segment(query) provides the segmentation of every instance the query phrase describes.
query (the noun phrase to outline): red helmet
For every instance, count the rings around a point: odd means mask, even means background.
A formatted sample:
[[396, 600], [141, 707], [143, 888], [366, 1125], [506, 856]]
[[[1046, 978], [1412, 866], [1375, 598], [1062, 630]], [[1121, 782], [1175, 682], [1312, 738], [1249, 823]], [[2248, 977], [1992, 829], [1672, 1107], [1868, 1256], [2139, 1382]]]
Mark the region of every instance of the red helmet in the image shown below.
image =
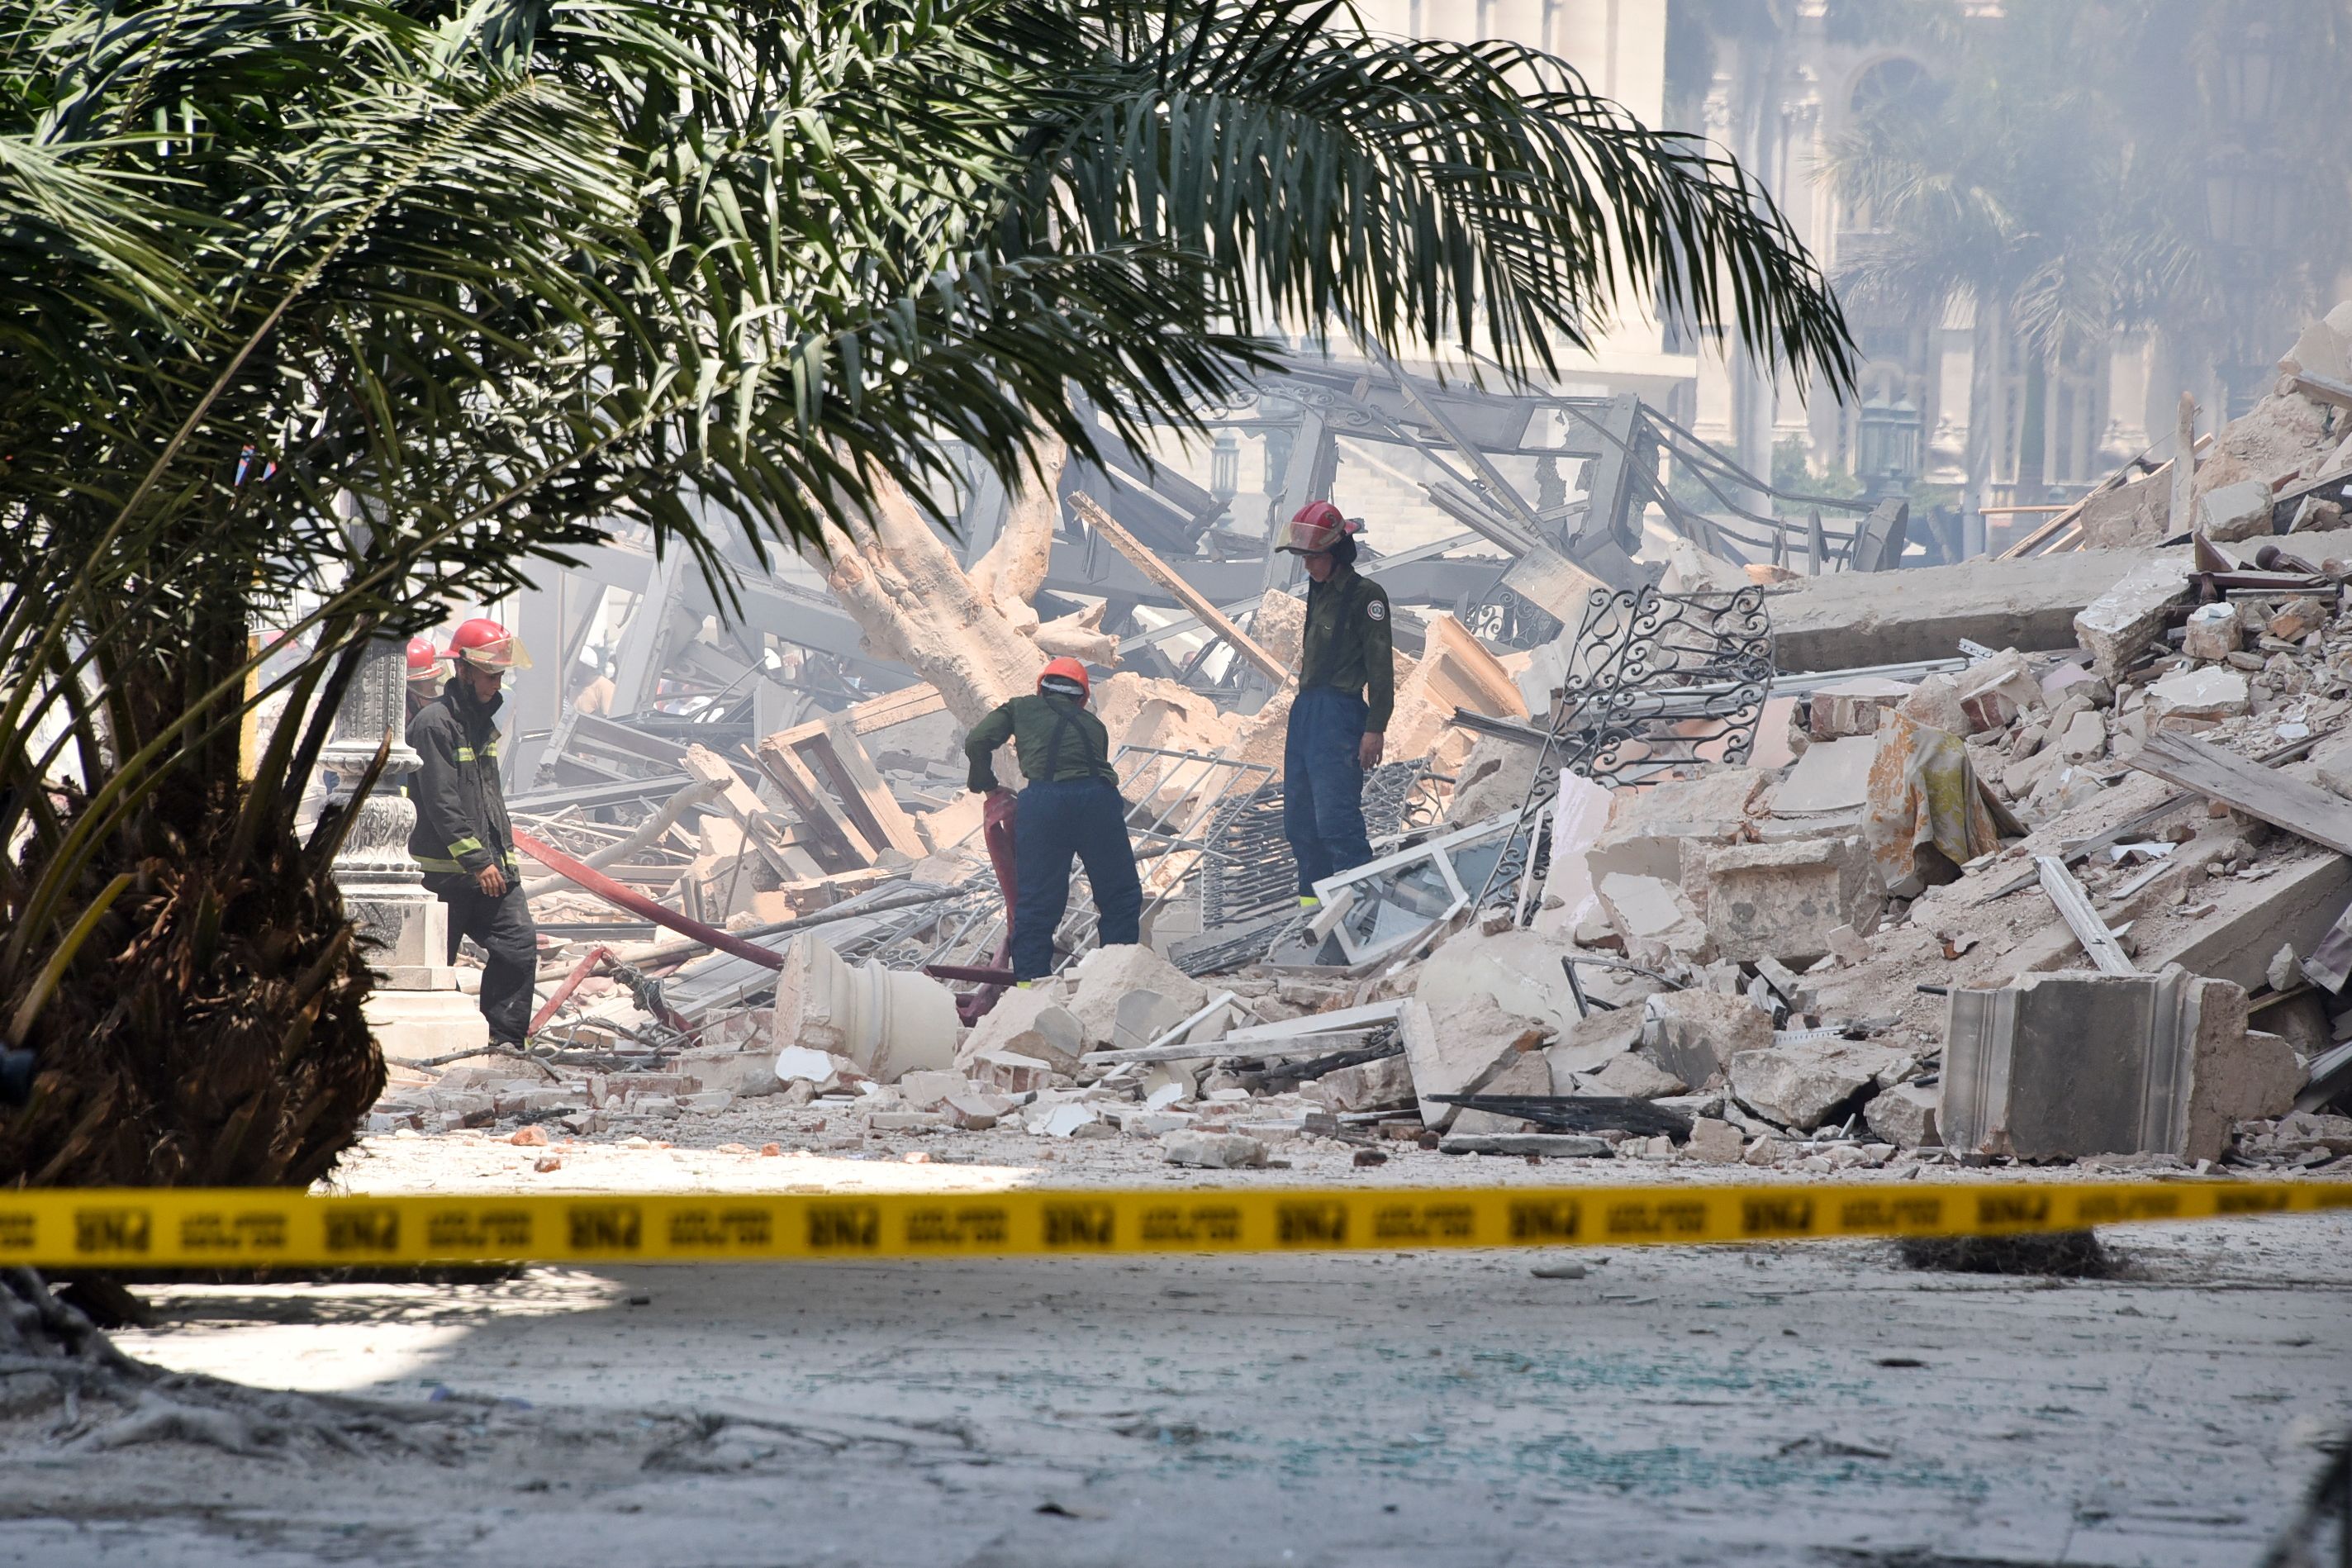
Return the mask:
[[453, 636], [447, 652], [450, 658], [481, 668], [503, 671], [531, 668], [530, 659], [520, 639], [494, 620], [478, 617], [462, 624]]
[[437, 685], [446, 680], [452, 673], [451, 666], [434, 647], [428, 638], [419, 637], [409, 639], [406, 653], [407, 679], [411, 683]]
[[1289, 524], [1285, 542], [1277, 547], [1279, 551], [1302, 554], [1329, 551], [1340, 539], [1358, 531], [1358, 526], [1345, 519], [1337, 506], [1328, 500], [1308, 502], [1297, 512]]
[[1084, 702], [1090, 695], [1090, 681], [1083, 663], [1074, 658], [1059, 657], [1048, 662], [1040, 675], [1037, 689], [1039, 692], [1075, 696]]

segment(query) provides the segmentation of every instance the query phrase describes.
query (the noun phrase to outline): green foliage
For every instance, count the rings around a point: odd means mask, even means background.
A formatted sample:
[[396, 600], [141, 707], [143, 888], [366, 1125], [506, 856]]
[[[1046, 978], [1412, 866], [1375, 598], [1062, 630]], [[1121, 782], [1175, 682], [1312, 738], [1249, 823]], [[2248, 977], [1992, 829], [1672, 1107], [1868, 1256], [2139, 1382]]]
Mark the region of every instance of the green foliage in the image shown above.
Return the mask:
[[[2352, 24], [2340, 0], [2045, 0], [1936, 31], [1937, 91], [1885, 104], [1834, 149], [1828, 170], [1842, 194], [1881, 236], [1842, 270], [1841, 284], [1857, 309], [1903, 319], [1963, 297], [1999, 310], [2038, 356], [2065, 356], [2120, 328], [2159, 324], [2202, 353], [2268, 359], [2332, 279], [2352, 234], [2352, 159], [2340, 142], [2283, 132], [2299, 106], [2331, 89], [2322, 62], [2341, 58]], [[2208, 177], [2234, 178], [2220, 157], [2240, 142], [2256, 178], [2271, 182], [2285, 224], [2273, 237], [2213, 232]], [[2221, 78], [2234, 52], [2253, 47], [2278, 83], [2270, 121], [2231, 125]]]
[[[1013, 478], [1042, 433], [1090, 453], [1085, 404], [1127, 428], [1229, 396], [1264, 358], [1263, 326], [1355, 321], [1399, 344], [1475, 346], [1513, 370], [1547, 366], [1632, 289], [1843, 386], [1850, 347], [1837, 305], [1775, 207], [1737, 166], [1636, 124], [1558, 62], [1512, 45], [1376, 40], [1323, 0], [1173, 6], [1134, 0], [478, 0], [0, 1], [0, 838], [21, 851], [0, 872], [0, 998], [22, 998], [89, 904], [96, 873], [177, 835], [217, 845], [222, 876], [258, 845], [276, 853], [364, 638], [438, 618], [439, 601], [489, 600], [625, 521], [719, 574], [713, 517], [742, 520], [755, 544], [824, 549], [829, 526], [896, 492], [939, 493], [949, 439]], [[311, 650], [274, 679], [294, 711], [241, 795], [234, 787], [258, 623], [299, 632]], [[160, 792], [236, 813], [234, 829], [152, 820]], [[90, 963], [144, 940], [120, 910], [85, 925]], [[303, 847], [302, 875], [323, 879], [331, 839]], [[134, 896], [143, 920], [184, 914]]]

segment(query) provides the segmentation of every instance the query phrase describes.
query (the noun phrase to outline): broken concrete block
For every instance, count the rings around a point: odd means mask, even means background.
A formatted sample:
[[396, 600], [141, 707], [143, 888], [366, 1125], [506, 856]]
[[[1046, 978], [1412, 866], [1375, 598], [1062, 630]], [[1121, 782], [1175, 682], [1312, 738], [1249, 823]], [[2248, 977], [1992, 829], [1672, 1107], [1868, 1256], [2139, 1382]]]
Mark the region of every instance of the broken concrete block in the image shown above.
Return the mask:
[[1071, 989], [1066, 1009], [1078, 1020], [1087, 1048], [1109, 1048], [1116, 1037], [1118, 999], [1134, 990], [1154, 991], [1177, 1007], [1180, 1018], [1200, 1009], [1210, 1000], [1207, 989], [1148, 947], [1122, 945], [1095, 949], [1066, 973]]
[[1723, 1164], [1738, 1163], [1745, 1151], [1745, 1138], [1739, 1130], [1727, 1121], [1709, 1117], [1700, 1117], [1694, 1120], [1685, 1152], [1693, 1158], [1704, 1163]]
[[1906, 1059], [1900, 1051], [1866, 1042], [1834, 1039], [1794, 1042], [1734, 1057], [1727, 1068], [1731, 1088], [1741, 1102], [1775, 1122], [1800, 1131], [1816, 1128], [1835, 1115], [1843, 1116], [1878, 1077]]
[[1864, 931], [1874, 930], [1885, 899], [1875, 864], [1860, 837], [1728, 847], [1707, 852], [1705, 864], [1709, 889], [1706, 921], [1717, 953], [1737, 963], [1769, 958], [1800, 968], [1830, 953], [1829, 932], [1843, 925]]
[[1683, 1093], [1692, 1086], [1638, 1050], [1620, 1055], [1581, 1083], [1586, 1089], [1630, 1099], [1654, 1099]]
[[1642, 1041], [1643, 1011], [1637, 1007], [1622, 1007], [1609, 1010], [1598, 1010], [1587, 1017], [1574, 1021], [1555, 1042], [1543, 1049], [1556, 1083], [1567, 1084], [1576, 1076], [1598, 1073], [1617, 1057], [1634, 1048]]
[[1936, 1119], [1940, 1095], [1937, 1087], [1901, 1082], [1886, 1089], [1871, 1100], [1864, 1108], [1864, 1123], [1877, 1137], [1904, 1150], [1937, 1146], [1939, 1142]]
[[1527, 799], [1544, 753], [1540, 743], [1514, 737], [1482, 734], [1477, 738], [1461, 769], [1444, 821], [1452, 826], [1468, 826], [1502, 814], [1517, 812]]
[[866, 1077], [851, 1060], [824, 1051], [803, 1047], [790, 1047], [777, 1053], [772, 1065], [773, 1075], [784, 1085], [797, 1081], [809, 1083], [818, 1093], [835, 1092]]
[[2347, 799], [2352, 799], [2352, 742], [2345, 742], [2317, 754], [2315, 760], [2314, 775], [2321, 785]]
[[1949, 993], [1939, 1123], [1944, 1142], [1956, 1149], [2028, 1159], [2070, 1158], [2100, 1153], [2163, 1153], [2191, 1161], [2220, 1158], [2232, 1121], [2289, 1110], [2300, 1077], [2291, 1047], [2274, 1037], [2248, 1035], [2245, 993], [2236, 984], [2169, 966], [2157, 974], [2116, 975], [2065, 971], [2028, 975], [1994, 991], [1955, 988]]
[[925, 1069], [902, 1075], [897, 1085], [902, 1101], [915, 1110], [929, 1110], [937, 1109], [952, 1095], [971, 1091], [973, 1087], [970, 1079], [959, 1072]]
[[1875, 677], [1860, 677], [1816, 689], [1809, 698], [1808, 734], [1816, 742], [1874, 734], [1883, 710], [1896, 707], [1915, 691], [1913, 684]]
[[2264, 628], [2268, 636], [2284, 641], [2299, 641], [2327, 624], [2332, 617], [2332, 604], [2330, 600], [2308, 596], [2299, 596], [2288, 599], [2268, 620]]
[[1873, 949], [1863, 933], [1849, 925], [1832, 929], [1827, 935], [1831, 955], [1840, 967], [1852, 967], [1865, 962], [1873, 955]]
[[2180, 670], [2147, 687], [2147, 700], [2151, 721], [2156, 728], [2176, 727], [2188, 722], [2210, 722], [2247, 712], [2250, 696], [2247, 676], [2233, 668], [2212, 667]]
[[2200, 605], [2188, 618], [2181, 652], [2191, 659], [2208, 662], [2222, 661], [2242, 646], [2243, 627], [2234, 607], [2225, 603]]
[[1642, 1046], [1662, 1067], [1694, 1086], [1703, 1086], [1723, 1072], [1735, 1056], [1771, 1047], [1773, 1039], [1772, 1017], [1745, 996], [1692, 989], [1651, 995], [1643, 1005], [1639, 1030]]
[[1675, 881], [1620, 872], [1601, 877], [1597, 891], [1604, 914], [1623, 943], [1628, 958], [1652, 968], [1676, 959], [1703, 963], [1713, 956], [1712, 937], [1691, 900]]
[[1818, 742], [1808, 747], [1770, 795], [1769, 808], [1773, 818], [1780, 819], [1842, 814], [1857, 816], [1866, 800], [1869, 772], [1876, 752], [1876, 741], [1871, 734]]
[[1028, 1094], [1048, 1087], [1055, 1071], [1049, 1064], [1038, 1058], [1002, 1049], [980, 1053], [971, 1062], [971, 1076], [974, 1081], [1010, 1095]]
[[963, 1089], [947, 1095], [935, 1109], [950, 1125], [963, 1130], [981, 1131], [993, 1128], [1009, 1108], [1008, 1104], [976, 1089]]
[[2023, 654], [2011, 647], [1967, 669], [1957, 679], [1959, 702], [1974, 731], [2001, 729], [2014, 721], [2020, 713], [2041, 704], [2042, 689]]
[[2058, 736], [2054, 750], [2059, 757], [2068, 763], [2079, 763], [2104, 757], [2107, 749], [2108, 735], [2103, 716], [2096, 710], [2084, 710], [2074, 713], [2063, 732]]
[[2095, 672], [2110, 677], [2122, 673], [2140, 653], [2158, 640], [2165, 630], [2168, 611], [2189, 594], [2188, 563], [2179, 558], [2151, 560], [2138, 564], [2075, 616], [2074, 624], [2079, 644], [2092, 655]]
[[1387, 1109], [1410, 1105], [1415, 1099], [1412, 1077], [1405, 1057], [1401, 1054], [1331, 1071], [1302, 1088], [1302, 1092], [1318, 1100], [1334, 1111], [1349, 1112]]
[[1542, 1024], [1505, 1013], [1484, 996], [1449, 1013], [1441, 1029], [1423, 998], [1417, 995], [1403, 999], [1397, 1020], [1423, 1124], [1441, 1131], [1450, 1126], [1458, 1108], [1433, 1100], [1433, 1095], [1478, 1093], [1519, 1056], [1540, 1046], [1548, 1031]]
[[1181, 1006], [1177, 1001], [1156, 991], [1139, 988], [1119, 997], [1114, 1011], [1114, 1048], [1128, 1049], [1150, 1046], [1191, 1016], [1192, 1010]]
[[1934, 674], [1924, 679], [1912, 694], [1895, 710], [1920, 725], [1964, 737], [1974, 731], [1970, 719], [1960, 701], [1958, 686], [1948, 675]]
[[[1482, 1094], [1541, 1097], [1556, 1092], [1549, 1064], [1540, 1050], [1519, 1054], [1475, 1092]], [[1451, 1131], [1464, 1134], [1533, 1131], [1525, 1119], [1473, 1108], [1458, 1108]]]
[[1564, 1032], [1580, 1018], [1559, 961], [1559, 942], [1528, 929], [1487, 933], [1473, 927], [1444, 940], [1422, 966], [1414, 991], [1437, 1018], [1450, 1017], [1484, 1004]]
[[966, 1064], [989, 1051], [1009, 1051], [1045, 1062], [1055, 1071], [1074, 1075], [1087, 1042], [1077, 1016], [1038, 988], [1013, 988], [1003, 993], [993, 1007], [974, 1025], [960, 1051], [958, 1060]]
[[2248, 479], [2213, 489], [2202, 497], [2197, 509], [2198, 527], [2209, 540], [2217, 542], [2240, 541], [2272, 532], [2273, 497], [2269, 484], [2262, 479]]
[[1622, 873], [1673, 881], [1679, 876], [1685, 841], [1733, 842], [1744, 837], [1748, 817], [1770, 775], [1765, 769], [1727, 766], [1688, 780], [1669, 781], [1641, 789], [1624, 788], [1615, 791], [1608, 824], [1587, 853], [1587, 862], [1597, 879]]
[[960, 1027], [953, 994], [944, 984], [915, 972], [887, 968], [877, 963], [851, 965], [824, 942], [804, 936], [791, 942], [777, 979], [773, 1019], [774, 1038], [781, 1047], [799, 1046], [845, 1056], [877, 1081], [889, 1082], [907, 1070], [951, 1067]]
[[1195, 1130], [1181, 1130], [1166, 1133], [1160, 1141], [1162, 1160], [1169, 1163], [1205, 1169], [1256, 1168], [1265, 1166], [1268, 1157], [1265, 1144], [1245, 1134], [1208, 1132]]

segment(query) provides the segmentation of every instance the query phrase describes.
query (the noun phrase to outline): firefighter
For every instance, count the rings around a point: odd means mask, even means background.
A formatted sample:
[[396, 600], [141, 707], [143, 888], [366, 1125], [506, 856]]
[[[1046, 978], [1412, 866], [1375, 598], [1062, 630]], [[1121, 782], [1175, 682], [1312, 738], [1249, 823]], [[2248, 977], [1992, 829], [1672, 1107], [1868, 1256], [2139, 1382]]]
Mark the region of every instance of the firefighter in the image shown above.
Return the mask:
[[1050, 974], [1054, 968], [1054, 935], [1067, 906], [1073, 857], [1086, 868], [1099, 918], [1098, 939], [1104, 947], [1139, 942], [1141, 889], [1127, 827], [1127, 808], [1108, 758], [1108, 732], [1099, 719], [1086, 710], [1091, 687], [1083, 663], [1059, 657], [1044, 667], [1034, 695], [1015, 698], [988, 713], [966, 738], [970, 789], [984, 795], [997, 789], [992, 757], [1009, 740], [1014, 742], [1019, 766], [1028, 783], [1019, 795], [1015, 822], [1015, 890], [1011, 944], [1012, 971], [1021, 985]]
[[1319, 907], [1315, 883], [1372, 859], [1360, 803], [1365, 772], [1381, 762], [1393, 702], [1393, 658], [1389, 599], [1383, 587], [1354, 570], [1360, 524], [1345, 520], [1333, 503], [1317, 500], [1296, 513], [1280, 550], [1297, 554], [1310, 581], [1298, 688], [1288, 716], [1284, 764], [1284, 826], [1297, 867], [1299, 905], [1309, 910]]
[[406, 720], [413, 721], [421, 709], [440, 695], [453, 670], [451, 663], [434, 646], [429, 638], [416, 636], [408, 641], [406, 655]]
[[520, 641], [494, 620], [476, 618], [458, 626], [446, 653], [455, 668], [440, 695], [422, 704], [410, 721], [406, 738], [422, 760], [413, 791], [417, 820], [408, 848], [424, 873], [426, 887], [448, 907], [448, 961], [454, 963], [462, 937], [471, 937], [488, 956], [478, 1000], [494, 1045], [520, 1048], [525, 1042], [532, 1005], [537, 935], [520, 879], [520, 868], [499, 774], [499, 735], [495, 721], [505, 673], [530, 666]]

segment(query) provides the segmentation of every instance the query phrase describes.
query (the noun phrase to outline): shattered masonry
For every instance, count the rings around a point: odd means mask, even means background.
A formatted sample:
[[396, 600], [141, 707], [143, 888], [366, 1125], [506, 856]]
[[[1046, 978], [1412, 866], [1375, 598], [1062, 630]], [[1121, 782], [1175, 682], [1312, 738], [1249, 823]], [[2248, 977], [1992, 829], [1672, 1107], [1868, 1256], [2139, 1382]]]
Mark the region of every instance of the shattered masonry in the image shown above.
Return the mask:
[[[1280, 725], [1303, 613], [1256, 533], [1204, 486], [1126, 460], [1065, 474], [1066, 506], [1005, 499], [976, 482], [962, 521], [992, 552], [924, 558], [943, 591], [1019, 599], [1009, 658], [1072, 647], [1123, 669], [1098, 686], [1144, 873], [1146, 945], [1097, 950], [1083, 889], [1059, 936], [1067, 967], [1025, 992], [989, 984], [1005, 921], [977, 797], [961, 792], [959, 689], [908, 678], [895, 643], [803, 578], [751, 575], [745, 615], [793, 639], [731, 636], [686, 578], [615, 542], [593, 584], [639, 595], [609, 679], [527, 691], [516, 814], [530, 830], [685, 918], [739, 932], [768, 963], [645, 926], [560, 877], [535, 882], [548, 1013], [534, 1061], [463, 1055], [471, 1009], [421, 993], [385, 1015], [394, 1074], [373, 1130], [516, 1129], [513, 1138], [657, 1136], [684, 1117], [767, 1127], [813, 1148], [950, 1147], [961, 1137], [1135, 1141], [1180, 1165], [1251, 1169], [1302, 1138], [1354, 1143], [1360, 1163], [1422, 1151], [1766, 1164], [1809, 1172], [1938, 1161], [2323, 1168], [2352, 1157], [2352, 543], [2347, 393], [2303, 361], [2345, 362], [2351, 303], [2305, 332], [2275, 392], [2204, 446], [2179, 518], [2169, 461], [2140, 459], [2003, 558], [1899, 572], [1901, 508], [1840, 523], [1816, 562], [1769, 517], [1686, 515], [1654, 480], [1656, 452], [1678, 440], [1632, 401], [1483, 397], [1303, 363], [1272, 388], [1298, 416], [1285, 482], [1328, 487], [1337, 420], [1447, 475], [1423, 488], [1470, 548], [1368, 557], [1402, 608], [1392, 757], [1365, 790], [1379, 859], [1331, 883], [1311, 921], [1293, 910], [1280, 821]], [[1545, 427], [1583, 468], [1581, 501], [1494, 494], [1494, 452], [1526, 455]], [[1419, 397], [1447, 404], [1446, 431], [1412, 416]]]

